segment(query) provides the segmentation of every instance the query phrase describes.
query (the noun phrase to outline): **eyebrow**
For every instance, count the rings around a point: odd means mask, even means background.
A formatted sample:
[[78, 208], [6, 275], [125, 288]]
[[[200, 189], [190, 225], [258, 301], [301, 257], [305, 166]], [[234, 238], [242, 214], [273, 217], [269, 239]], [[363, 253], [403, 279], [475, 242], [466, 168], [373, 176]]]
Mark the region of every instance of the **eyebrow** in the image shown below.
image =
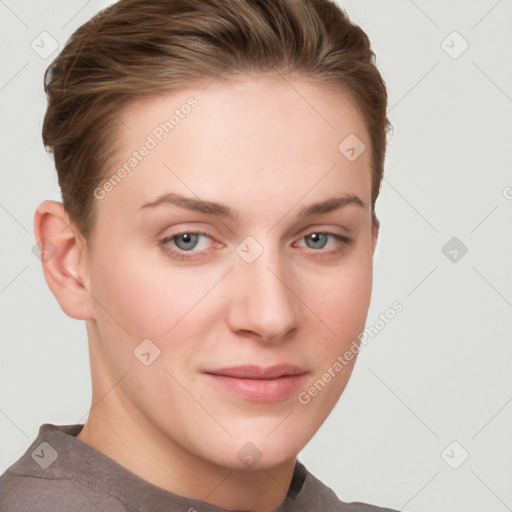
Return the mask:
[[[235, 220], [238, 214], [238, 211], [218, 202], [201, 200], [175, 193], [168, 193], [158, 197], [151, 201], [143, 204], [140, 209], [157, 207], [157, 206], [169, 204], [182, 208], [206, 214], [229, 218]], [[330, 212], [352, 204], [366, 209], [365, 203], [357, 196], [353, 194], [341, 194], [343, 195], [334, 196], [302, 208], [298, 213], [298, 218], [307, 217]]]

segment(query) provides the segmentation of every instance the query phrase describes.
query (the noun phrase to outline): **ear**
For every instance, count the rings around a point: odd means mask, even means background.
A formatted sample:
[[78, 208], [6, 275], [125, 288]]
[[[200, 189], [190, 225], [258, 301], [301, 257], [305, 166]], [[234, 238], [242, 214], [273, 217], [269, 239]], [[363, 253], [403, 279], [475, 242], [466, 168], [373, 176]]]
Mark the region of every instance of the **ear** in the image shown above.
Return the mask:
[[372, 217], [372, 245], [373, 243], [372, 251], [372, 255], [374, 255], [377, 244], [380, 226], [380, 222], [379, 220], [374, 213]]
[[[34, 213], [34, 232], [39, 250], [40, 257], [46, 282], [56, 298], [63, 311], [72, 318], [83, 320], [89, 320], [93, 319], [92, 299], [88, 291], [89, 285], [88, 266], [86, 244], [76, 228], [70, 221], [69, 216], [61, 203], [49, 200], [41, 203]], [[73, 232], [73, 227], [77, 233]]]

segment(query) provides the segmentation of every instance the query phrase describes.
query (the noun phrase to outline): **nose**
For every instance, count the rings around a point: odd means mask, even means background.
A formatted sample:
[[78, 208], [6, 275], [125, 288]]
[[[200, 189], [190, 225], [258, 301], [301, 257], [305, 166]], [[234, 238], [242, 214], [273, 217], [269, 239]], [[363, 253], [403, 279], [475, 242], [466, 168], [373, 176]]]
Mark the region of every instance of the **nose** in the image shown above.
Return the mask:
[[300, 318], [300, 301], [296, 292], [293, 288], [291, 267], [280, 256], [265, 249], [255, 261], [249, 263], [242, 258], [235, 254], [233, 270], [230, 275], [232, 286], [228, 319], [231, 329], [239, 334], [261, 341], [277, 343], [284, 340], [299, 326]]

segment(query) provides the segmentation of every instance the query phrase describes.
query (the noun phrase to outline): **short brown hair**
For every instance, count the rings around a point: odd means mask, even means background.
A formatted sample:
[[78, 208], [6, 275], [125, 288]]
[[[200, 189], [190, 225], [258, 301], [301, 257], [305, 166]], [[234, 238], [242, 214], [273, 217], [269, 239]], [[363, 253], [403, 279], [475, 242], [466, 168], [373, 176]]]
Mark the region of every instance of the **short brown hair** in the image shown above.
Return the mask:
[[107, 174], [109, 163], [115, 155], [114, 142], [118, 130], [120, 110], [135, 98], [187, 88], [193, 82], [211, 78], [277, 71], [295, 73], [338, 88], [350, 94], [365, 121], [371, 139], [372, 153], [372, 183], [371, 204], [374, 223], [379, 223], [375, 215], [375, 204], [382, 181], [388, 128], [386, 86], [375, 64], [375, 58], [367, 33], [350, 21], [344, 11], [331, 0], [121, 0], [97, 14], [74, 32], [61, 52], [45, 71], [45, 86], [48, 102], [42, 133], [46, 149], [53, 153], [64, 207], [85, 238], [93, 238], [95, 214], [94, 190]]

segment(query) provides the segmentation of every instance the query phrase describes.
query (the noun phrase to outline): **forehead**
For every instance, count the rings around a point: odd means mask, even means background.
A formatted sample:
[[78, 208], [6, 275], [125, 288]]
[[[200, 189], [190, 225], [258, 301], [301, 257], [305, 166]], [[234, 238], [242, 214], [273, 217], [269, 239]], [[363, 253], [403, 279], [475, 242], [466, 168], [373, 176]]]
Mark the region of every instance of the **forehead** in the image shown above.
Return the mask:
[[119, 115], [120, 121], [115, 143], [117, 158], [106, 177], [112, 176], [122, 169], [122, 179], [115, 184], [104, 203], [116, 207], [131, 205], [135, 208], [163, 193], [174, 192], [230, 203], [236, 210], [258, 204], [263, 200], [267, 204], [300, 202], [302, 197], [313, 200], [328, 193], [355, 193], [366, 203], [370, 202], [371, 178], [371, 160], [370, 141], [365, 124], [356, 106], [347, 94], [303, 78], [269, 75], [248, 77], [229, 82], [218, 80], [170, 93], [146, 97], [130, 103]]

